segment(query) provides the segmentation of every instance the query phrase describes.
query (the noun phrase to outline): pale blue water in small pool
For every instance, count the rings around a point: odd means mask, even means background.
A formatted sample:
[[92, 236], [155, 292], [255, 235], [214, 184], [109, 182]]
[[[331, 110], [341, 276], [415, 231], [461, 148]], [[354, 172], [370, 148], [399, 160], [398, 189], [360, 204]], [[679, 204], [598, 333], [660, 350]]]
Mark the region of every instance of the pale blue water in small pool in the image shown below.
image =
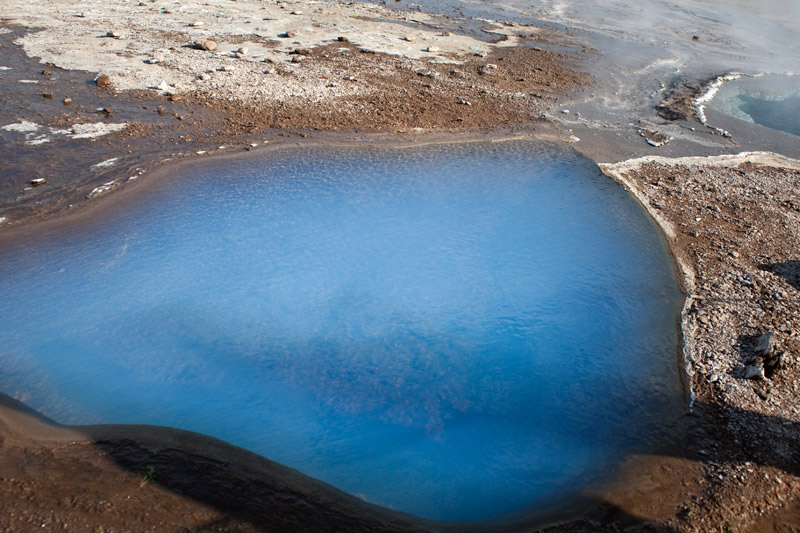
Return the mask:
[[708, 106], [717, 111], [745, 121], [755, 123], [773, 129], [800, 136], [800, 80], [795, 76], [764, 75], [755, 77], [746, 77], [725, 83]]
[[517, 142], [396, 149], [298, 149], [189, 167], [158, 184], [112, 220], [108, 216], [75, 230], [3, 248], [0, 257], [0, 389], [63, 423], [139, 423], [169, 425], [210, 434], [252, 450], [378, 504], [439, 520], [483, 520], [546, 508], [609, 474], [623, 454], [661, 449], [684, 405], [676, 352], [679, 297], [669, 257], [655, 228], [632, 199], [589, 161], [573, 153], [537, 144]]
[[780, 99], [768, 100], [746, 95], [741, 95], [740, 109], [749, 116], [757, 123], [767, 127], [800, 136], [800, 95], [787, 96]]

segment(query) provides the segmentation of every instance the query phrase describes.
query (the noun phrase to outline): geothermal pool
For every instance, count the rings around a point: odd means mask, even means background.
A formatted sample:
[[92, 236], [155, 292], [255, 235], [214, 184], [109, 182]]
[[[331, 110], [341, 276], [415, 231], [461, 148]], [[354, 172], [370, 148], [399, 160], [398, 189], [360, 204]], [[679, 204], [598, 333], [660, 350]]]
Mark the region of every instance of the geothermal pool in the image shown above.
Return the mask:
[[709, 104], [709, 108], [744, 121], [754, 123], [772, 129], [800, 136], [800, 78], [793, 76], [764, 75], [753, 77], [745, 77], [724, 83]]
[[608, 477], [625, 454], [657, 452], [667, 446], [685, 404], [677, 357], [679, 296], [670, 258], [657, 231], [640, 207], [589, 160], [559, 148], [524, 141], [403, 148], [298, 148], [183, 166], [119, 207], [74, 226], [3, 246], [0, 256], [0, 389], [62, 423], [137, 423], [173, 426], [213, 435], [287, 465], [376, 504], [438, 520], [487, 520], [547, 510]]

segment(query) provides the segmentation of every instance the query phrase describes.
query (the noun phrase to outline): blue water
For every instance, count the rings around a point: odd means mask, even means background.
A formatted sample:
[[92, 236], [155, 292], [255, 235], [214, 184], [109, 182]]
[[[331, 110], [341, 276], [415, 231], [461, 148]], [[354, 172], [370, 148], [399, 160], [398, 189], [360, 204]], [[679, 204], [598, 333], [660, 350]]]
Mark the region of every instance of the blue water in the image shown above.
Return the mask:
[[151, 186], [147, 195], [88, 224], [3, 247], [0, 256], [0, 389], [63, 423], [140, 423], [166, 425], [207, 433], [252, 450], [377, 504], [439, 520], [482, 520], [544, 510], [608, 475], [624, 453], [659, 450], [684, 406], [676, 352], [679, 296], [668, 255], [656, 230], [633, 200], [589, 161], [572, 152], [538, 144], [517, 142], [394, 149], [297, 148], [236, 160], [208, 162], [183, 169]]
[[800, 95], [787, 96], [780, 99], [767, 100], [748, 95], [740, 95], [740, 109], [750, 117], [756, 123], [774, 129], [800, 136]]

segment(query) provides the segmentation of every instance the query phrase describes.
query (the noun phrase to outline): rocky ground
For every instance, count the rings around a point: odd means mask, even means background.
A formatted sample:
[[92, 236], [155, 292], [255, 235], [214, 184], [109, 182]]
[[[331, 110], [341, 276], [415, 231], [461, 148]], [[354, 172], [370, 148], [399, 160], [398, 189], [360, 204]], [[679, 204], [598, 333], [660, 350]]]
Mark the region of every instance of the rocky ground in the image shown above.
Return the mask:
[[[586, 146], [585, 153], [627, 154], [617, 138], [592, 126], [575, 138], [559, 104], [594, 89], [592, 78], [581, 71], [594, 52], [579, 44], [564, 52], [569, 35], [526, 25], [397, 11], [373, 4], [290, 1], [141, 2], [6, 0], [0, 8], [0, 227], [6, 235], [36, 230], [42, 218], [55, 223], [69, 211], [85, 211], [119, 190], [145, 185], [153, 170], [184, 158], [298, 142], [414, 142], [540, 134]], [[571, 515], [580, 519], [550, 527], [554, 531], [800, 531], [800, 403], [797, 392], [800, 291], [798, 162], [770, 155], [753, 154], [737, 157], [670, 159], [648, 158], [602, 167], [634, 194], [662, 228], [684, 279], [687, 299], [683, 315], [684, 357], [695, 404], [686, 418], [685, 448], [671, 457], [631, 457], [614, 484], [594, 489]], [[62, 428], [40, 418], [12, 399], [1, 398], [0, 413], [0, 528], [5, 530], [202, 531], [465, 531], [466, 527], [435, 524], [375, 508], [257, 456], [201, 436], [160, 428]], [[666, 94], [658, 120], [695, 135], [692, 99], [705, 89], [703, 81], [691, 81]], [[641, 145], [656, 151], [666, 135], [634, 124], [625, 127]], [[539, 530], [550, 520], [540, 518], [486, 529], [517, 531]], [[660, 149], [681, 151], [677, 140]]]

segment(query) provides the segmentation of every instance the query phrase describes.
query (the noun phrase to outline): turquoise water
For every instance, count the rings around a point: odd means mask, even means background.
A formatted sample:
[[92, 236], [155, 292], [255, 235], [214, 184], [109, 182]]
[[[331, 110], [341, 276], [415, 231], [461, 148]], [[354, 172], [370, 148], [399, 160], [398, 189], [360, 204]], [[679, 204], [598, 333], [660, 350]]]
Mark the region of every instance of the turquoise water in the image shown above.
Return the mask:
[[133, 205], [78, 228], [3, 247], [0, 257], [0, 389], [63, 423], [141, 423], [174, 426], [209, 434], [247, 448], [377, 504], [437, 520], [481, 520], [544, 510], [608, 475], [623, 454], [663, 449], [685, 404], [677, 364], [679, 294], [668, 255], [656, 230], [631, 198], [584, 157], [545, 145], [518, 142], [391, 149], [311, 148], [279, 151], [238, 160], [212, 161], [185, 168], [151, 186]]

